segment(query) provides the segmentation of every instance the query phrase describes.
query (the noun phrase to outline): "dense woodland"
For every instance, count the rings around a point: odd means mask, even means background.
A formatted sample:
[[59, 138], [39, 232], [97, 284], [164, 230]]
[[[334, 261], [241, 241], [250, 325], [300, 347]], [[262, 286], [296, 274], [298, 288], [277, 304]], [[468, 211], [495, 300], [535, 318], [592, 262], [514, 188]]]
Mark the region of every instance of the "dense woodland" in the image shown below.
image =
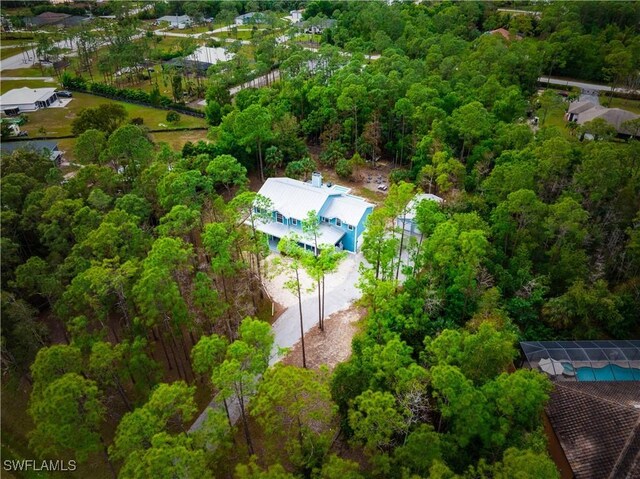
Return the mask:
[[[132, 124], [123, 109], [104, 105], [74, 119], [75, 159], [84, 166], [68, 181], [47, 159], [23, 150], [2, 159], [2, 357], [3, 396], [12, 394], [10, 387], [30, 387], [29, 415], [34, 419], [28, 447], [42, 457], [71, 457], [85, 466], [103, 464], [120, 477], [349, 478], [553, 478], [558, 474], [547, 453], [540, 415], [553, 385], [541, 372], [515, 369], [517, 340], [632, 338], [640, 333], [640, 142], [617, 139], [608, 131], [596, 141], [582, 141], [563, 127], [544, 125], [547, 113], [564, 105], [553, 91], [537, 96], [537, 77], [544, 73], [632, 86], [640, 63], [639, 5], [632, 2], [552, 2], [539, 17], [500, 15], [497, 3], [267, 2], [255, 2], [256, 8], [273, 10], [307, 6], [305, 16], [336, 18], [336, 27], [324, 31], [318, 52], [263, 39], [245, 74], [278, 67], [282, 78], [266, 88], [242, 90], [233, 100], [226, 89], [238, 81], [234, 61], [211, 68], [207, 92], [210, 142], [187, 143], [181, 152], [151, 142], [144, 126]], [[370, 217], [363, 242], [362, 304], [367, 310], [350, 359], [332, 371], [268, 365], [274, 337], [264, 318], [265, 298], [261, 291], [267, 240], [252, 228], [258, 198], [248, 185], [270, 176], [306, 177], [314, 169], [333, 169], [346, 178], [381, 160], [395, 165], [390, 192]], [[421, 237], [407, 237], [394, 225], [417, 190], [439, 194], [446, 203], [423, 202], [417, 211]], [[224, 410], [212, 414], [196, 433], [187, 433], [201, 403], [214, 395], [241, 406], [241, 420], [232, 426]], [[284, 245], [289, 269], [303, 268], [319, 280], [340, 258], [323, 261]], [[510, 40], [483, 32], [500, 26], [524, 38]], [[539, 114], [542, 127], [534, 130], [524, 119]]]

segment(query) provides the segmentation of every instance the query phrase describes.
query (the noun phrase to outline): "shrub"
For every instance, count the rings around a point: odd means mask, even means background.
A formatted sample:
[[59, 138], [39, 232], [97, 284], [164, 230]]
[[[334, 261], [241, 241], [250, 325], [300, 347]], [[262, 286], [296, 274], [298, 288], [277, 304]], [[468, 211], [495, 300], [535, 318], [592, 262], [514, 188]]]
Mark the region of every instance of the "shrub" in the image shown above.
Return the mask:
[[180, 121], [180, 116], [177, 112], [173, 111], [169, 111], [166, 116], [166, 121], [170, 123], [176, 123]]
[[137, 125], [143, 125], [144, 123], [144, 119], [141, 117], [135, 117], [130, 120], [131, 125], [132, 124]]

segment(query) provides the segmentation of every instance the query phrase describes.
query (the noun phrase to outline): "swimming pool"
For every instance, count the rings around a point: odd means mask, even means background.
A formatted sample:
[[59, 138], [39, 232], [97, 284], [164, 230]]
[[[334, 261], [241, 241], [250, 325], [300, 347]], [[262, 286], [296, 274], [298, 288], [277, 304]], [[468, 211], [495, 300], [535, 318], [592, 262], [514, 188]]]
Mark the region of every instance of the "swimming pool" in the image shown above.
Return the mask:
[[608, 365], [601, 368], [582, 367], [575, 370], [577, 379], [580, 381], [631, 381], [635, 380], [640, 381], [640, 369], [634, 368], [624, 368], [617, 365]]

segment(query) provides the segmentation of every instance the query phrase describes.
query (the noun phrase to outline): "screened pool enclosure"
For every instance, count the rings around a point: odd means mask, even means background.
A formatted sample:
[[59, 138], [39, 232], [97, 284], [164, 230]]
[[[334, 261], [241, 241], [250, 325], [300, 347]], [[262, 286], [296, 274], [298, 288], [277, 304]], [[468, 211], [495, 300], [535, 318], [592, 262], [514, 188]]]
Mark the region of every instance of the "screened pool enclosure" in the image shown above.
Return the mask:
[[640, 381], [640, 340], [600, 340], [596, 341], [537, 341], [521, 342], [520, 346], [524, 355], [524, 362], [523, 366], [542, 371], [555, 380], [586, 381]]

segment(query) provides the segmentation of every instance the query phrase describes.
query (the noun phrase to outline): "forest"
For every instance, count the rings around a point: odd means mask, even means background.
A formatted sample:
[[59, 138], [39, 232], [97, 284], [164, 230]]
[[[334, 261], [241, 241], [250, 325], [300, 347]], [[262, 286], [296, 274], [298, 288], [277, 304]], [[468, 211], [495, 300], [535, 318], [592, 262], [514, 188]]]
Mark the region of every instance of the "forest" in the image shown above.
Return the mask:
[[[552, 89], [539, 90], [540, 75], [556, 75], [599, 82], [612, 87], [637, 88], [640, 59], [640, 5], [633, 2], [532, 2], [541, 15], [508, 15], [497, 10], [513, 2], [320, 2], [236, 2], [236, 11], [305, 9], [305, 18], [335, 18], [336, 25], [323, 31], [316, 50], [264, 38], [256, 42], [253, 60], [235, 59], [212, 66], [206, 81], [208, 140], [185, 144], [180, 152], [153, 142], [145, 126], [136, 124], [119, 105], [101, 105], [73, 119], [77, 173], [68, 179], [44, 156], [24, 150], [2, 158], [1, 202], [2, 226], [2, 397], [26, 417], [25, 431], [3, 421], [3, 457], [8, 439], [12, 456], [75, 459], [79, 466], [73, 477], [286, 479], [435, 478], [560, 478], [548, 453], [541, 415], [554, 385], [542, 372], [518, 368], [518, 340], [629, 339], [640, 335], [640, 143], [594, 124], [579, 127], [552, 120], [566, 111], [566, 100]], [[314, 170], [334, 172], [346, 182], [381, 161], [393, 164], [392, 183], [368, 219], [363, 239], [359, 305], [366, 311], [352, 344], [351, 358], [332, 369], [270, 364], [274, 342], [263, 284], [269, 248], [266, 237], [252, 226], [263, 199], [255, 192], [268, 176], [307, 179]], [[341, 258], [319, 258], [284, 243], [282, 263], [321, 279]], [[441, 195], [445, 203], [421, 202], [416, 213], [421, 235], [408, 237], [395, 223], [419, 191]], [[230, 96], [229, 88], [266, 68], [280, 70], [280, 80]], [[195, 429], [190, 426], [215, 394], [224, 404]], [[504, 26], [513, 38], [484, 33]], [[238, 406], [241, 419], [233, 422], [228, 409]], [[161, 8], [189, 8], [172, 3]]]

